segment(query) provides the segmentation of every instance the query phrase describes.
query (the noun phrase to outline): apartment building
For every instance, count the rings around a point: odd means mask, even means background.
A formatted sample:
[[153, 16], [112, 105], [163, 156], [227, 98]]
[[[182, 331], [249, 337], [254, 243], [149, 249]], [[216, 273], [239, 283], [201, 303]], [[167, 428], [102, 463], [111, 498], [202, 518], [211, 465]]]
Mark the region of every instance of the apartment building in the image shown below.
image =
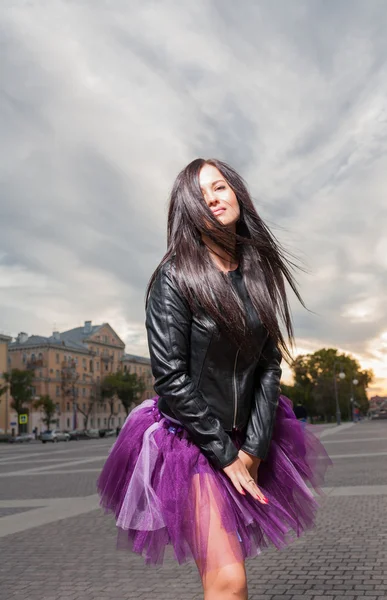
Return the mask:
[[[10, 404], [10, 396], [8, 386], [6, 390], [0, 397], [0, 433], [7, 433], [11, 431], [10, 415], [11, 411]], [[0, 334], [0, 388], [6, 387], [3, 375], [8, 369], [8, 346], [12, 339], [11, 337]]]
[[[100, 397], [100, 384], [106, 375], [120, 371], [125, 363], [128, 367], [135, 363], [123, 361], [125, 348], [125, 344], [108, 323], [93, 325], [91, 321], [86, 321], [83, 326], [62, 332], [55, 331], [50, 337], [46, 337], [21, 333], [17, 337], [16, 341], [9, 345], [10, 367], [21, 369], [33, 369], [35, 373], [33, 393], [35, 399], [47, 394], [58, 405], [54, 425], [62, 429], [83, 428], [86, 417], [88, 428], [118, 427], [122, 425], [125, 419], [125, 411], [118, 400], [112, 411], [110, 404]], [[42, 420], [42, 413], [33, 409], [30, 413], [28, 430], [32, 431], [36, 426], [39, 431], [45, 429]], [[148, 360], [136, 357], [140, 362]]]

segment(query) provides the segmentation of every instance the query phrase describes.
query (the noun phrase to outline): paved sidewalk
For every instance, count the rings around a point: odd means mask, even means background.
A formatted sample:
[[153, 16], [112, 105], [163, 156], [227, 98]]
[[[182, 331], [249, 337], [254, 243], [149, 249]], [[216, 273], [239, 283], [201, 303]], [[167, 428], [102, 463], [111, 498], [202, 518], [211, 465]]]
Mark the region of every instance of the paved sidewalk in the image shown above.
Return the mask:
[[[134, 598], [141, 600], [197, 600], [203, 597], [195, 565], [177, 566], [172, 559], [160, 568], [145, 568], [141, 557], [115, 551], [115, 523], [96, 509], [95, 480], [110, 446], [111, 440], [95, 440], [54, 446], [0, 447], [0, 594], [3, 599], [34, 600], [124, 600]], [[279, 552], [272, 549], [247, 562], [250, 600], [321, 600], [336, 600], [379, 599], [387, 594], [387, 420], [321, 429], [322, 439], [335, 464], [328, 477], [326, 491], [316, 528], [286, 550]]]

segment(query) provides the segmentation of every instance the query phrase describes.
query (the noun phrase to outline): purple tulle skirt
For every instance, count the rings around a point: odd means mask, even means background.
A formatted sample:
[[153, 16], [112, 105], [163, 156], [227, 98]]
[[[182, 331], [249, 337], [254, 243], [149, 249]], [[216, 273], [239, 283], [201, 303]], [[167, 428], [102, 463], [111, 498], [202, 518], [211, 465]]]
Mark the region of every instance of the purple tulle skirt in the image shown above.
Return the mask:
[[[258, 473], [258, 484], [270, 502], [264, 505], [247, 493], [241, 496], [224, 472], [215, 468], [192, 441], [187, 431], [164, 417], [158, 410], [156, 398], [145, 400], [129, 414], [101, 472], [97, 485], [103, 509], [114, 513], [118, 530], [118, 548], [126, 548], [143, 556], [146, 564], [153, 565], [163, 564], [166, 547], [170, 546], [171, 555], [181, 564], [189, 560], [195, 561], [202, 576], [209, 571], [257, 555], [271, 544], [281, 549], [313, 526], [318, 504], [312, 486], [319, 494], [326, 470], [331, 462], [320, 441], [296, 419], [289, 400], [281, 395], [269, 455], [260, 465]], [[243, 431], [230, 435], [238, 450], [243, 443]]]

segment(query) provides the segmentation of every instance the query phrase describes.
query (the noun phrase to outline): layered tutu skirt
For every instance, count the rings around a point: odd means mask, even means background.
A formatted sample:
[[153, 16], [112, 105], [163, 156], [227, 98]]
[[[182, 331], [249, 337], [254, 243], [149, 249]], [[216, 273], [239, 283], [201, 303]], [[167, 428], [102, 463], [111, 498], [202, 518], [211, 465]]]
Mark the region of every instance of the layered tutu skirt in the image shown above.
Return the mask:
[[[269, 455], [258, 467], [258, 484], [270, 502], [265, 506], [247, 492], [245, 497], [237, 491], [223, 470], [216, 469], [194, 443], [186, 430], [163, 416], [157, 408], [157, 397], [144, 401], [129, 414], [101, 472], [97, 485], [103, 509], [114, 513], [118, 530], [118, 547], [128, 549], [143, 556], [146, 564], [153, 565], [162, 564], [167, 546], [172, 556], [181, 564], [189, 560], [195, 561], [201, 573], [255, 556], [270, 545], [280, 549], [313, 526], [318, 504], [312, 488], [319, 493], [326, 470], [331, 462], [320, 441], [296, 419], [289, 400], [281, 395], [279, 402]], [[236, 432], [230, 435], [238, 450], [244, 442], [243, 432]]]

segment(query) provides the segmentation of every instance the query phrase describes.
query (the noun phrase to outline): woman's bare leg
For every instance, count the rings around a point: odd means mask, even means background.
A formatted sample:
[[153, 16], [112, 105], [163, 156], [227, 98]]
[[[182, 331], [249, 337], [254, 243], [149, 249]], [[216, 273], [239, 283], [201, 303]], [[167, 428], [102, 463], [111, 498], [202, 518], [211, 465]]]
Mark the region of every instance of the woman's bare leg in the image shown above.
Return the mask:
[[209, 484], [208, 475], [195, 475], [193, 479], [193, 490], [195, 502], [195, 521], [194, 525], [195, 531], [195, 555], [201, 557], [196, 562], [201, 577], [204, 593], [204, 600], [247, 600], [248, 596], [245, 566], [242, 550], [236, 532], [228, 532], [222, 527], [220, 510], [226, 510], [224, 501], [218, 488]]

